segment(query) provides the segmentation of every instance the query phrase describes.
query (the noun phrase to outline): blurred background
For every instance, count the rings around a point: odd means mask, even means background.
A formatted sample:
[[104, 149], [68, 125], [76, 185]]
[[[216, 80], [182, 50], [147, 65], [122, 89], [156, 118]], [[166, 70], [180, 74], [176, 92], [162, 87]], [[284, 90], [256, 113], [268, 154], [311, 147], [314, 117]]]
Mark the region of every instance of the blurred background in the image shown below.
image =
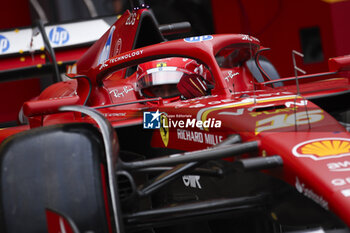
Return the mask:
[[[292, 75], [293, 70], [291, 64], [291, 50], [294, 49], [301, 52], [305, 55], [302, 68], [309, 73], [327, 71], [327, 58], [344, 55], [350, 53], [350, 32], [348, 28], [350, 21], [350, 0], [296, 0], [292, 1], [288, 0], [194, 0], [145, 0], [147, 4], [151, 6], [160, 24], [171, 23], [181, 21], [189, 21], [192, 25], [191, 35], [199, 35], [217, 33], [240, 33], [249, 34], [260, 39], [263, 45], [272, 49], [266, 54], [278, 69], [282, 77]], [[13, 29], [11, 28], [30, 26], [36, 19], [40, 18], [50, 24], [65, 22], [75, 20], [80, 20], [122, 13], [131, 7], [128, 0], [17, 0], [2, 2], [0, 10], [0, 30]]]

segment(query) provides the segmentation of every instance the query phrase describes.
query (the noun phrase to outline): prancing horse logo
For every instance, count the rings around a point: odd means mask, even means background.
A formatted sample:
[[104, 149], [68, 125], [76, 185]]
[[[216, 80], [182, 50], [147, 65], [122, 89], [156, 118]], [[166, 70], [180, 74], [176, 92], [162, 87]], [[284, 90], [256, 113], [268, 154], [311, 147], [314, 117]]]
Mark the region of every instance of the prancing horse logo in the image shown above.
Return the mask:
[[165, 125], [168, 126], [169, 124], [168, 119], [166, 115], [162, 114], [160, 117], [160, 134], [163, 142], [165, 146], [166, 147], [167, 147], [169, 140], [169, 129], [168, 127], [164, 127]]

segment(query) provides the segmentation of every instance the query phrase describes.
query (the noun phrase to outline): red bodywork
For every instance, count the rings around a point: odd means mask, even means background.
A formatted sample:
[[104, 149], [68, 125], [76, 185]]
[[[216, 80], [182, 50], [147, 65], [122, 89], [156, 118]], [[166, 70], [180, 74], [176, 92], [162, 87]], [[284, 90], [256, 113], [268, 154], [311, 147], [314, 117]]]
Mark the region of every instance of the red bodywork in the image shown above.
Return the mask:
[[[110, 34], [110, 29], [77, 61], [77, 74], [68, 74], [77, 80], [56, 83], [41, 93], [37, 100], [26, 102], [23, 108], [29, 121], [29, 125], [0, 130], [1, 140], [15, 133], [36, 127], [69, 122], [92, 122], [88, 117], [73, 113], [58, 113], [58, 107], [66, 105], [84, 104], [85, 100], [90, 107], [105, 107], [98, 110], [111, 122], [115, 128], [143, 123], [143, 111], [154, 111], [165, 112], [170, 120], [189, 120], [221, 122], [220, 127], [203, 127], [183, 128], [173, 125], [165, 136], [159, 129], [153, 129], [152, 146], [187, 151], [203, 149], [216, 145], [232, 134], [239, 134], [244, 142], [255, 140], [259, 142], [259, 152], [246, 157], [281, 155], [284, 163], [284, 170], [273, 170], [274, 174], [296, 188], [299, 192], [312, 199], [324, 208], [337, 214], [350, 227], [350, 208], [346, 207], [350, 205], [350, 184], [347, 172], [350, 166], [350, 135], [343, 126], [329, 114], [307, 98], [350, 91], [349, 79], [350, 75], [349, 71], [350, 57], [334, 58], [330, 63], [330, 75], [307, 78], [300, 77], [299, 82], [301, 95], [296, 95], [297, 90], [294, 77], [282, 79], [279, 81], [290, 80], [278, 87], [272, 87], [268, 80], [258, 83], [245, 64], [232, 68], [221, 68], [217, 62], [216, 55], [221, 54], [223, 48], [233, 44], [249, 45], [252, 57], [260, 48], [259, 39], [239, 34], [216, 35], [204, 37], [198, 37], [201, 41], [190, 43], [183, 39], [143, 47], [132, 50], [141, 15], [147, 13], [146, 8], [131, 13], [127, 11], [114, 25], [108, 58], [99, 64], [99, 59]], [[141, 103], [139, 93], [134, 90], [137, 75], [133, 74], [126, 78], [123, 68], [167, 56], [177, 56], [197, 59], [206, 65], [215, 81], [215, 86], [210, 95], [191, 99], [168, 103], [164, 100]], [[77, 76], [87, 76], [92, 85], [90, 94], [88, 80]], [[129, 103], [118, 107], [107, 105]], [[242, 56], [238, 58], [244, 61], [250, 57]], [[122, 46], [118, 47], [118, 39], [122, 39]]]
[[[2, 43], [0, 50], [0, 97], [8, 101], [0, 103], [0, 108], [5, 109], [6, 113], [0, 114], [0, 125], [14, 125], [18, 119], [18, 113], [23, 103], [37, 96], [49, 85], [53, 83], [55, 77], [51, 71], [53, 70], [52, 61], [53, 60], [49, 52], [48, 45], [43, 42], [43, 33], [36, 34], [37, 29], [37, 25], [33, 25], [32, 27], [18, 28], [0, 31], [0, 39]], [[57, 69], [64, 72], [68, 66], [76, 62], [99, 37], [109, 28], [111, 23], [107, 22], [108, 17], [85, 21], [51, 25], [46, 25], [44, 29], [47, 35], [50, 46], [55, 50], [55, 57], [57, 64]], [[85, 29], [97, 27], [99, 28], [89, 32]], [[81, 33], [86, 33], [89, 35], [81, 36]]]

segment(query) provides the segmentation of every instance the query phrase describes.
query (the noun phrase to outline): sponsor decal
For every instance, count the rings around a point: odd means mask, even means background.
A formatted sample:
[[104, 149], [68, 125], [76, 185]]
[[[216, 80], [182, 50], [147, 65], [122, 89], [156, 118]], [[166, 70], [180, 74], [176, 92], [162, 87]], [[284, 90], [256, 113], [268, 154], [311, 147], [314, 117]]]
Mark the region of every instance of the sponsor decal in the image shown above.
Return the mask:
[[262, 120], [257, 121], [256, 124], [255, 134], [259, 134], [260, 132], [270, 130], [277, 129], [294, 126], [297, 125], [297, 126], [309, 124], [317, 122], [323, 120], [324, 116], [321, 114], [323, 111], [319, 109], [318, 110], [306, 111], [299, 112], [294, 114], [281, 114], [266, 118]]
[[121, 52], [122, 44], [122, 40], [123, 39], [119, 38], [116, 43], [114, 47], [115, 47], [114, 50], [113, 56], [119, 55]]
[[299, 193], [300, 193], [311, 199], [321, 206], [327, 210], [329, 209], [328, 204], [328, 202], [324, 200], [325, 199], [314, 192], [314, 191], [310, 189], [305, 187], [305, 184], [300, 182], [298, 177], [296, 177], [295, 187]]
[[286, 107], [288, 108], [293, 105], [298, 106], [305, 106], [309, 103], [308, 102], [307, 100], [301, 100], [300, 102], [292, 101], [287, 101], [285, 104]]
[[244, 34], [239, 34], [242, 36], [242, 40], [244, 40], [253, 41], [253, 40], [257, 42], [260, 42], [258, 39], [252, 36], [251, 36]]
[[334, 186], [340, 186], [349, 185], [350, 183], [350, 177], [345, 177], [347, 178], [338, 178], [334, 179], [331, 181]]
[[[210, 103], [217, 106], [212, 106], [204, 108], [198, 111], [197, 115], [197, 119], [200, 120], [204, 121], [211, 112], [218, 111], [225, 109], [240, 107], [251, 105], [255, 103], [266, 103], [274, 101], [287, 100], [298, 98], [301, 98], [294, 95], [289, 95], [285, 96], [277, 96], [265, 98], [247, 98], [241, 101], [239, 101], [231, 102], [235, 100], [230, 100], [226, 101], [229, 103], [225, 103], [225, 101], [212, 101], [215, 103]], [[202, 104], [198, 104], [191, 107], [195, 108], [200, 107], [204, 107], [204, 105]], [[282, 93], [277, 93], [274, 95], [279, 95]], [[224, 103], [225, 104], [220, 104], [220, 103]]]
[[239, 72], [237, 72], [233, 73], [232, 71], [228, 71], [227, 75], [224, 79], [228, 82], [230, 79], [234, 79], [232, 78], [236, 76], [239, 75]]
[[105, 60], [98, 64], [102, 64], [101, 65], [99, 68], [99, 70], [101, 70], [105, 67], [109, 67], [108, 66], [107, 62], [109, 62], [109, 64], [118, 63], [116, 62], [131, 58], [137, 56], [141, 55], [143, 52], [143, 50], [140, 50], [136, 51], [129, 53], [125, 55], [120, 56], [115, 58]]
[[122, 56], [117, 57], [113, 59], [110, 59], [110, 63], [115, 63], [119, 61], [131, 58], [137, 56], [141, 55], [143, 52], [143, 50], [139, 50], [132, 52]]
[[189, 187], [202, 189], [202, 188], [199, 182], [200, 176], [196, 175], [184, 175], [182, 178], [185, 186]]
[[53, 43], [57, 45], [62, 45], [66, 44], [69, 40], [69, 33], [65, 28], [58, 26], [56, 26], [51, 29], [49, 33], [49, 40]]
[[[82, 22], [66, 23], [59, 25], [44, 26], [48, 39], [52, 46], [56, 48], [58, 47], [71, 46], [77, 45], [80, 46], [86, 43], [92, 43], [99, 39], [111, 26], [107, 22], [102, 19], [95, 19]], [[24, 53], [36, 51], [41, 51], [44, 46], [43, 40], [39, 36], [35, 36], [32, 39], [33, 33], [33, 28], [22, 28], [15, 30], [0, 32], [0, 54], [7, 54]], [[1, 42], [5, 37], [7, 39]], [[95, 30], [91, 30], [92, 27]]]
[[109, 32], [109, 34], [106, 42], [103, 48], [98, 61], [98, 64], [103, 64], [102, 68], [108, 65], [103, 62], [105, 61], [109, 58], [110, 50], [113, 37], [113, 33], [115, 29], [115, 26], [112, 26]]
[[104, 113], [102, 114], [106, 117], [125, 117], [126, 115], [126, 113]]
[[177, 137], [178, 139], [187, 141], [203, 143], [204, 139], [203, 138], [203, 134], [200, 132], [196, 132], [187, 130], [183, 130], [179, 129], [177, 131]]
[[134, 25], [136, 21], [137, 18], [138, 20], [137, 14], [136, 12], [132, 12], [129, 16], [125, 24], [125, 25], [129, 26], [127, 25]]
[[[213, 106], [209, 108], [214, 108], [228, 105], [232, 105], [228, 107], [227, 108], [239, 106], [245, 105], [249, 105], [254, 103], [254, 98], [247, 98], [243, 100], [238, 102], [236, 101], [238, 100], [230, 99], [223, 99], [212, 101], [205, 104], [210, 105], [216, 105], [218, 106]], [[176, 105], [175, 108], [183, 107], [185, 106], [191, 108], [196, 108], [203, 107], [207, 106], [202, 103], [200, 103], [200, 100], [207, 99], [212, 99], [218, 97], [217, 95], [212, 95], [210, 96], [203, 96], [187, 100], [185, 100], [181, 101], [181, 104]], [[257, 103], [270, 102], [272, 101], [270, 99], [280, 100], [287, 99], [292, 99], [290, 96], [281, 97], [281, 95], [286, 95], [291, 93], [285, 92], [276, 92], [278, 93], [258, 94], [255, 100]], [[251, 91], [243, 91], [241, 92], [235, 92], [235, 94], [252, 94]], [[263, 97], [272, 97], [270, 98], [261, 98]], [[257, 93], [260, 90], [256, 90]], [[223, 105], [218, 105], [220, 104], [225, 104]], [[295, 95], [294, 98], [292, 98], [295, 99]], [[250, 96], [253, 97], [255, 96]], [[296, 97], [299, 98], [301, 97]]]
[[271, 104], [267, 104], [269, 105], [260, 105], [256, 107], [234, 109], [235, 111], [234, 113], [231, 109], [229, 112], [223, 111], [217, 114], [220, 115], [225, 115], [238, 116], [243, 115], [243, 113], [247, 110], [251, 117], [256, 117], [260, 115], [273, 115], [284, 112], [296, 111], [298, 108], [298, 106], [292, 107], [283, 108], [279, 109], [274, 109], [262, 111], [255, 111], [256, 108], [268, 107], [272, 107], [275, 105]]
[[184, 40], [185, 42], [192, 43], [205, 41], [212, 40], [213, 38], [213, 36], [209, 35], [202, 35], [204, 36], [200, 36], [185, 38]]
[[8, 39], [4, 36], [0, 35], [0, 54], [5, 52], [9, 49], [10, 45], [10, 43]]
[[[295, 107], [291, 107], [291, 108], [272, 109], [267, 111], [263, 111], [250, 112], [250, 114], [252, 117], [256, 117], [260, 115], [273, 115], [279, 113], [286, 112], [295, 111], [299, 108]], [[269, 105], [272, 106], [274, 105]], [[253, 109], [251, 110], [253, 111]]]
[[168, 66], [167, 65], [167, 63], [163, 62], [159, 62], [161, 63], [157, 63], [156, 67], [159, 68], [159, 71], [163, 70], [160, 68]]
[[341, 194], [342, 193], [344, 197], [350, 197], [350, 189], [343, 189], [345, 190], [341, 190]]
[[160, 129], [161, 124], [160, 120], [161, 112], [160, 114], [158, 109], [156, 112], [144, 112], [143, 115], [143, 128], [146, 129]]
[[169, 128], [165, 128], [164, 125], [168, 125], [168, 117], [164, 114], [163, 113], [160, 117], [160, 124], [161, 122], [160, 130], [160, 134], [163, 142], [165, 146], [166, 147], [167, 147], [169, 140]]
[[[350, 139], [342, 138], [320, 138], [303, 142], [293, 147], [292, 152], [297, 157], [305, 157], [310, 158], [314, 160], [320, 160], [334, 158], [338, 158], [350, 155]], [[350, 165], [346, 163], [343, 164], [341, 163], [331, 163], [327, 164], [328, 168], [332, 168], [329, 170], [335, 170], [342, 169], [341, 165], [344, 165], [346, 169]]]
[[330, 171], [335, 172], [339, 172], [350, 171], [350, 161], [348, 160], [347, 160], [340, 162], [336, 162], [328, 163], [327, 166]]
[[219, 135], [212, 134], [208, 133], [199, 132], [188, 130], [181, 129], [177, 129], [177, 138], [180, 140], [190, 141], [193, 142], [204, 143], [210, 145], [214, 145], [218, 144], [223, 141], [223, 136]]
[[124, 86], [122, 90], [115, 89], [110, 91], [109, 93], [115, 95], [113, 96], [117, 98], [124, 97], [125, 97], [128, 92], [129, 94], [129, 92], [134, 90], [133, 88], [128, 86]]

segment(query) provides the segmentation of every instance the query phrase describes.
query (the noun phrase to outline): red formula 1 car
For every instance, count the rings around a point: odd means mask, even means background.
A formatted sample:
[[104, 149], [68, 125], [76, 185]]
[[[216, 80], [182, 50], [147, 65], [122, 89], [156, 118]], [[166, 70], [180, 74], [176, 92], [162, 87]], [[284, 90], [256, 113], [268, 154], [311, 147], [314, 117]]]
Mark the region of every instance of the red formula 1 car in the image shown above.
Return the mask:
[[280, 78], [274, 66], [265, 59], [259, 59], [259, 55], [264, 49], [257, 38], [246, 35], [208, 35], [168, 41], [164, 40], [164, 34], [177, 31], [178, 27], [159, 27], [151, 12], [143, 3], [120, 17], [102, 37], [83, 55], [67, 75], [73, 80], [56, 83], [46, 89], [34, 100], [24, 103], [23, 110], [28, 124], [0, 130], [1, 178], [1, 232], [137, 232], [349, 232], [350, 220], [350, 135], [347, 130], [346, 113], [348, 106], [345, 100], [349, 96], [350, 57], [342, 57], [329, 60], [330, 72], [289, 78]]

